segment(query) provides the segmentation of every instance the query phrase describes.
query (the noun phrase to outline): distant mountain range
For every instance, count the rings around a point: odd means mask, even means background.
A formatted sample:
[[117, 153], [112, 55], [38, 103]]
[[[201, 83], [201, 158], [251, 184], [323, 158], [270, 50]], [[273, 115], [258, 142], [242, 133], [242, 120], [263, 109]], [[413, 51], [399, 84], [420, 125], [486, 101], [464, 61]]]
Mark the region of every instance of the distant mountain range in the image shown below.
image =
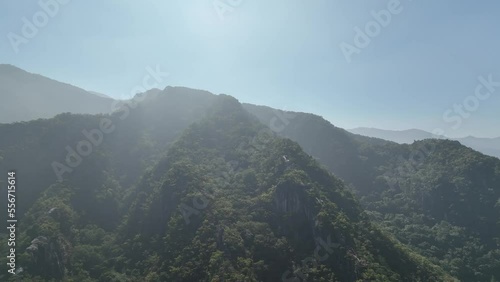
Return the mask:
[[[350, 129], [349, 132], [360, 135], [382, 139], [395, 142], [401, 144], [411, 144], [416, 141], [428, 139], [438, 138], [438, 137], [429, 132], [417, 129], [412, 129], [399, 131], [378, 129], [374, 128], [365, 128], [361, 127], [361, 128]], [[496, 138], [479, 138], [471, 136], [463, 138], [447, 138], [449, 139], [458, 141], [464, 145], [465, 145], [484, 154], [494, 156], [500, 158], [500, 137]], [[443, 139], [448, 139], [445, 137], [440, 137]]]
[[[80, 114], [111, 113], [113, 99], [104, 94], [93, 91], [89, 91], [36, 74], [30, 73], [12, 65], [0, 64], [0, 94], [2, 98], [0, 105], [0, 123], [7, 123], [32, 120], [40, 118], [50, 118], [62, 113], [68, 112]], [[356, 128], [347, 131], [355, 134], [387, 140], [402, 144], [406, 143], [410, 144], [420, 140], [436, 138], [433, 134], [422, 130], [414, 129], [401, 131], [385, 130], [373, 128]], [[500, 158], [500, 138], [478, 138], [470, 136], [465, 138], [454, 139], [465, 145], [485, 154]], [[162, 90], [152, 89], [145, 94], [157, 94]]]
[[64, 112], [94, 114], [111, 112], [113, 99], [105, 96], [105, 95], [87, 91], [69, 84], [59, 82], [40, 75], [30, 73], [11, 65], [0, 64], [0, 94], [2, 98], [2, 103], [0, 103], [0, 123], [8, 123], [20, 121], [27, 121], [42, 118], [50, 118], [56, 115]]

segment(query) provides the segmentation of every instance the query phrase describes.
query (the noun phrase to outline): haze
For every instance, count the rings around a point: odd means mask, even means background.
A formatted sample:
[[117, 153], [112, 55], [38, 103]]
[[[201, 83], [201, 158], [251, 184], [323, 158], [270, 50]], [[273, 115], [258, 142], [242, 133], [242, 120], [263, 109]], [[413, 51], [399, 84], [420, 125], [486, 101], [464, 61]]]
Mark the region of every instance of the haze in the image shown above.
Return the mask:
[[[496, 35], [500, 20], [498, 16], [499, 5], [496, 1], [468, 2], [445, 1], [433, 2], [401, 0], [387, 25], [382, 27], [364, 48], [347, 59], [340, 47], [343, 42], [354, 46], [355, 27], [365, 28], [374, 18], [370, 11], [386, 10], [391, 1], [265, 1], [232, 1], [234, 6], [224, 11], [222, 18], [213, 4], [218, 1], [90, 1], [69, 1], [30, 39], [14, 48], [7, 34], [22, 35], [23, 17], [32, 20], [34, 14], [42, 9], [37, 2], [4, 1], [0, 6], [0, 34], [4, 34], [0, 47], [0, 61], [88, 90], [106, 94], [114, 98], [131, 98], [130, 92], [144, 76], [146, 67], [158, 66], [171, 75], [158, 87], [162, 89], [167, 85], [179, 85], [232, 95], [244, 102], [266, 105], [278, 108], [319, 114], [338, 126], [346, 128], [369, 127], [397, 130], [417, 128], [431, 132], [437, 128], [442, 129], [442, 134], [452, 137], [474, 136], [479, 137], [499, 137], [500, 129], [495, 123], [500, 117], [500, 100], [498, 86], [489, 98], [472, 104], [460, 114], [453, 106], [462, 104], [469, 96], [474, 95], [480, 76], [500, 82], [499, 59], [500, 39]], [[448, 110], [447, 119], [442, 118]]]
[[0, 231], [0, 281], [120, 281], [303, 282], [500, 281], [500, 99], [499, 38], [500, 6], [497, 2], [384, 0], [376, 1], [317, 1], [183, 0], [109, 1], [41, 0], [33, 1], [3, 1], [0, 7], [0, 175], [0, 219], [5, 225]]

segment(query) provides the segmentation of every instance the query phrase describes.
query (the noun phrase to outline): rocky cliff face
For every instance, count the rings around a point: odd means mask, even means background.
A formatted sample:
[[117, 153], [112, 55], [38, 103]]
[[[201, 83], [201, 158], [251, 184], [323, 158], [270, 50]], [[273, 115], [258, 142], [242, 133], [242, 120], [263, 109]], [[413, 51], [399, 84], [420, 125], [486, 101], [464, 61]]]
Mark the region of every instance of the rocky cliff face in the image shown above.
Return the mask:
[[66, 273], [70, 255], [71, 244], [62, 237], [48, 238], [44, 236], [39, 236], [32, 240], [30, 245], [26, 250], [27, 253], [31, 255], [32, 263], [31, 268], [33, 268], [30, 272], [46, 277], [52, 277], [56, 279], [62, 279]]

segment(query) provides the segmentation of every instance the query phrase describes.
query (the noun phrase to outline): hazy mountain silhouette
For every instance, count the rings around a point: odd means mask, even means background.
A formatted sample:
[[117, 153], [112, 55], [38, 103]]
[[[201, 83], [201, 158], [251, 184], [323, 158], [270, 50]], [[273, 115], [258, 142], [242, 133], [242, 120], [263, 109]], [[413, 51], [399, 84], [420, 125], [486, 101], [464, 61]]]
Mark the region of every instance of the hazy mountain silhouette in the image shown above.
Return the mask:
[[[411, 144], [415, 141], [420, 141], [420, 140], [436, 138], [438, 137], [429, 132], [417, 129], [404, 130], [400, 131], [392, 130], [386, 130], [374, 128], [365, 128], [361, 127], [361, 128], [350, 129], [349, 132], [370, 137], [378, 138], [391, 141], [402, 144]], [[448, 138], [451, 140], [455, 140], [473, 149], [482, 153], [500, 158], [500, 137], [496, 138], [481, 138], [471, 136], [463, 138]]]
[[102, 113], [107, 113], [111, 111], [112, 99], [96, 95], [77, 87], [64, 83], [59, 82], [37, 74], [30, 73], [11, 65], [2, 64], [0, 67], [0, 91], [2, 98], [2, 102], [0, 105], [0, 123], [8, 123], [20, 121], [26, 121], [41, 118], [50, 118], [56, 115], [64, 112], [93, 114]]
[[111, 97], [105, 94], [93, 91], [87, 91], [90, 93], [98, 96], [104, 98], [112, 99]]
[[496, 138], [479, 138], [471, 136], [468, 137], [459, 139], [456, 139], [463, 144], [485, 154], [491, 155], [500, 158], [500, 137]]
[[412, 129], [399, 131], [395, 130], [386, 130], [374, 128], [369, 128], [361, 127], [359, 128], [351, 129], [347, 130], [352, 133], [371, 137], [383, 139], [391, 141], [402, 144], [406, 143], [409, 144], [413, 143], [413, 142], [425, 139], [436, 138], [433, 134], [422, 130], [416, 129]]

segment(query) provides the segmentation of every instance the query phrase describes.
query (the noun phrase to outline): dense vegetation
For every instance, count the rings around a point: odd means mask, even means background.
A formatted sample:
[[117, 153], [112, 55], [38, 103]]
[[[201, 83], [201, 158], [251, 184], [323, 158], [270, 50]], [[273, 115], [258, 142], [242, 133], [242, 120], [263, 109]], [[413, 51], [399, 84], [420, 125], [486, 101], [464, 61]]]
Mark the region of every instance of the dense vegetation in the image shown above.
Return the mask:
[[[190, 89], [169, 87], [165, 91], [150, 93], [142, 102], [126, 104], [115, 114], [98, 116], [63, 114], [51, 119], [0, 125], [0, 168], [2, 173], [12, 168], [18, 168], [19, 186], [18, 194], [20, 225], [18, 231], [18, 280], [27, 281], [214, 281], [454, 281], [454, 276], [462, 281], [499, 281], [499, 216], [500, 160], [477, 153], [455, 142], [431, 140], [404, 145], [354, 135], [333, 126], [317, 116], [299, 113], [285, 113], [267, 108], [240, 104], [233, 98]], [[65, 165], [66, 145], [75, 148], [85, 137], [81, 131], [99, 128], [104, 118], [117, 128], [112, 132], [103, 134], [103, 141], [59, 182], [52, 166], [54, 161]], [[1, 275], [5, 274], [5, 255], [0, 260]], [[0, 247], [4, 254], [6, 245], [2, 236]], [[15, 279], [4, 275], [0, 280]]]
[[401, 241], [463, 281], [500, 281], [500, 160], [474, 151], [455, 141], [439, 140], [429, 140], [419, 141], [409, 145], [401, 145], [383, 140], [355, 135], [332, 125], [320, 117], [308, 114], [296, 113], [284, 113], [265, 107], [245, 105], [246, 109], [256, 115], [264, 124], [270, 124], [274, 117], [287, 115], [294, 118], [278, 133], [297, 142], [310, 154], [316, 158], [332, 172], [347, 182], [373, 220], [385, 230], [394, 235]]

